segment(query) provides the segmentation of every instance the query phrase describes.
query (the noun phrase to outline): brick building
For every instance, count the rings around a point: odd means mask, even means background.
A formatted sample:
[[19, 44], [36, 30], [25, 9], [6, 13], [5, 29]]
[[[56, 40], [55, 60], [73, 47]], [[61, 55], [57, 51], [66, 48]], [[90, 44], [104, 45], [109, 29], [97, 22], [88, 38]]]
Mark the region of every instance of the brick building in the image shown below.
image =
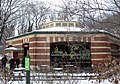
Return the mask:
[[[93, 64], [95, 64], [99, 62], [103, 62], [104, 59], [110, 56], [119, 57], [120, 57], [120, 38], [114, 36], [108, 33], [104, 32], [94, 32], [96, 31], [90, 32], [85, 32], [83, 28], [76, 28], [76, 27], [78, 23], [74, 22], [72, 22], [69, 24], [69, 22], [65, 23], [66, 22], [52, 22], [54, 23], [47, 24], [47, 26], [44, 25], [44, 28], [46, 29], [42, 29], [34, 31], [21, 35], [13, 37], [7, 39], [6, 43], [6, 47], [14, 46], [15, 47], [20, 48], [20, 50], [19, 52], [13, 52], [14, 57], [18, 56], [19, 55], [21, 58], [27, 56], [28, 50], [31, 60], [31, 66], [33, 65], [37, 66], [38, 65], [51, 65], [55, 63], [56, 60], [58, 63], [59, 64], [65, 61], [67, 63], [72, 62], [74, 63], [77, 59], [77, 62], [80, 62], [82, 68], [83, 64], [85, 67], [89, 67]], [[68, 27], [64, 27], [62, 26], [66, 26], [68, 25], [70, 26]], [[17, 54], [15, 53], [19, 53]], [[50, 27], [51, 26], [53, 27]], [[48, 28], [45, 28], [46, 27]]]

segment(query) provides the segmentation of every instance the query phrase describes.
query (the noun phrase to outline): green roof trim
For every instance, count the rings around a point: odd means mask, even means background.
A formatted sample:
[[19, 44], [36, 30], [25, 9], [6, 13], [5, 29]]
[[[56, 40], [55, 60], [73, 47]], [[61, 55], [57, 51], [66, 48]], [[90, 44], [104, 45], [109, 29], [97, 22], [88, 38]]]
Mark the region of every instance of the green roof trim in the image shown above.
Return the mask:
[[75, 34], [73, 33], [78, 34], [80, 33], [81, 34], [106, 34], [111, 36], [120, 40], [120, 38], [111, 34], [107, 32], [93, 31], [86, 32], [80, 31], [72, 31], [74, 32], [70, 31], [66, 32], [67, 31], [31, 31], [33, 32], [29, 32], [21, 35], [8, 38], [6, 39], [9, 40], [10, 40], [22, 37], [30, 35], [41, 34]]

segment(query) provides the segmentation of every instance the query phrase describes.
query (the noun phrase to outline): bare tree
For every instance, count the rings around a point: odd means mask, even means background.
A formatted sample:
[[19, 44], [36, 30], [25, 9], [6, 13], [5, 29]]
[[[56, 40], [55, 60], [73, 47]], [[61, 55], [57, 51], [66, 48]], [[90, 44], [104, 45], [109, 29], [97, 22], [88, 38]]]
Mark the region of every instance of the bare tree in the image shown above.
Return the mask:
[[20, 8], [24, 6], [27, 1], [28, 0], [0, 0], [0, 27], [1, 31], [0, 40], [1, 40], [4, 33], [5, 32], [8, 30], [7, 34], [9, 35], [13, 32], [10, 32], [11, 28], [13, 31], [14, 27], [16, 18], [17, 18], [19, 17], [15, 15], [17, 15]]
[[119, 29], [120, 31], [120, 19], [119, 21], [120, 15], [120, 1], [118, 0], [106, 0], [102, 1], [102, 0], [101, 1], [97, 0], [69, 0], [69, 4], [70, 2], [73, 4], [69, 5], [68, 10], [69, 10], [69, 14], [70, 13], [77, 16], [77, 18], [78, 16], [81, 22], [82, 22], [90, 28], [96, 30], [94, 29], [99, 30], [105, 30], [115, 35], [119, 36], [120, 34]]
[[39, 1], [35, 2], [31, 2], [27, 3], [25, 7], [23, 8], [21, 8], [19, 15], [19, 16], [23, 15], [21, 16], [23, 17], [19, 18], [18, 19], [17, 25], [18, 23], [17, 29], [18, 27], [19, 34], [32, 31], [32, 30], [36, 30], [40, 29], [42, 24], [45, 23], [48, 17], [48, 15], [50, 7], [49, 6], [45, 6], [47, 5], [42, 1], [38, 2]]
[[109, 79], [107, 80], [113, 84], [119, 84], [120, 79], [119, 75], [120, 77], [120, 69], [119, 71], [120, 65], [120, 61], [119, 63], [120, 59], [112, 57], [108, 57], [108, 58], [104, 60], [104, 63], [99, 63], [99, 64], [94, 66], [94, 70], [97, 78], [96, 77], [96, 81], [100, 83], [100, 82], [106, 80], [104, 79]]

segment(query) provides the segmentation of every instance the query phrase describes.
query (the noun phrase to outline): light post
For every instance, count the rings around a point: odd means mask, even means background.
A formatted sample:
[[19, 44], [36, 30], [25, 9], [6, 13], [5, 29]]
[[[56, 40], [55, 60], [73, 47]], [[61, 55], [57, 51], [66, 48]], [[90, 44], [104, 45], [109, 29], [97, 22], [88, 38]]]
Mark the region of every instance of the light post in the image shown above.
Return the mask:
[[25, 57], [25, 64], [26, 76], [26, 84], [30, 84], [30, 56], [29, 55]]

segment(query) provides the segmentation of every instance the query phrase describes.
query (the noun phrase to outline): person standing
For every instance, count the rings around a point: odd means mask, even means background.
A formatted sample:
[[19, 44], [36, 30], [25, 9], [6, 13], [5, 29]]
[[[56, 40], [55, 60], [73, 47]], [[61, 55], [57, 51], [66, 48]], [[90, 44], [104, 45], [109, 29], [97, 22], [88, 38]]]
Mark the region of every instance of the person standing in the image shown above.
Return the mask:
[[25, 68], [25, 57], [23, 57], [22, 60], [22, 67]]
[[16, 62], [17, 68], [19, 68], [20, 61], [19, 57], [17, 57]]
[[14, 68], [14, 62], [15, 62], [13, 58], [14, 57], [12, 57], [9, 62], [10, 64], [10, 70], [13, 70]]
[[7, 59], [6, 55], [5, 54], [1, 61], [2, 63], [2, 69], [6, 68], [6, 64], [8, 60]]

